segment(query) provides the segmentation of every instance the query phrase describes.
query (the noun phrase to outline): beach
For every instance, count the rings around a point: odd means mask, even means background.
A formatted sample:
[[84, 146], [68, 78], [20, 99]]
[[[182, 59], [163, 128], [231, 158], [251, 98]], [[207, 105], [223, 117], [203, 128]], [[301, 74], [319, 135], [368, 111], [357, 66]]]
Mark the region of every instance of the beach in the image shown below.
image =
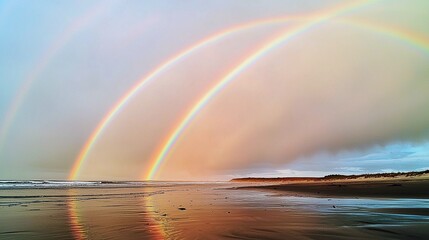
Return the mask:
[[[339, 196], [319, 196], [296, 191], [285, 191], [282, 187], [262, 186], [257, 184], [224, 182], [212, 183], [154, 182], [148, 183], [101, 184], [97, 185], [38, 188], [4, 188], [0, 190], [0, 239], [194, 239], [347, 239], [375, 238], [380, 239], [428, 239], [429, 216], [428, 212], [429, 200], [424, 198], [390, 198]], [[344, 187], [331, 187], [337, 189]]]
[[381, 198], [420, 198], [429, 199], [429, 180], [425, 179], [426, 180], [385, 180], [373, 181], [369, 180], [363, 181], [337, 181], [315, 182], [287, 183], [275, 184], [271, 184], [260, 186], [247, 186], [242, 188], [269, 190], [285, 194], [286, 191], [290, 195], [308, 196], [315, 197], [358, 197]]

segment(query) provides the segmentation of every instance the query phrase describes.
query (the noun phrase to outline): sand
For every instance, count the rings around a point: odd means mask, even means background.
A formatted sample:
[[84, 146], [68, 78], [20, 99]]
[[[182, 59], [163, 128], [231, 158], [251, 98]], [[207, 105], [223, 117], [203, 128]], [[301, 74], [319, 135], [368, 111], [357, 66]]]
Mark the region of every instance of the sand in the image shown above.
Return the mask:
[[[138, 188], [78, 188], [56, 189], [20, 189], [0, 190], [0, 239], [124, 239], [283, 239], [429, 239], [428, 199], [392, 198], [374, 199], [370, 198], [340, 197], [313, 197], [307, 194], [286, 191], [272, 187], [242, 188], [250, 184], [223, 183], [155, 184]], [[324, 188], [342, 189], [344, 187], [326, 186]]]
[[369, 180], [363, 181], [335, 181], [313, 182], [270, 184], [262, 186], [247, 186], [241, 188], [272, 190], [280, 192], [289, 192], [289, 194], [295, 194], [317, 197], [360, 197], [383, 198], [429, 198], [429, 179], [417, 180], [401, 180], [391, 179], [389, 180], [381, 180], [373, 181]]

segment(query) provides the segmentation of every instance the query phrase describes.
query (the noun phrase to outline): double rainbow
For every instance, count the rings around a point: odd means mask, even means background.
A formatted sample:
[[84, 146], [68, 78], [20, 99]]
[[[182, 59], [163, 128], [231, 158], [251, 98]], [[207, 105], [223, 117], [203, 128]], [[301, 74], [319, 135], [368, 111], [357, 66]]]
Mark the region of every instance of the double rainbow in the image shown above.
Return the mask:
[[[366, 1], [343, 4], [335, 7], [315, 14], [308, 15], [292, 16], [281, 18], [276, 18], [261, 20], [229, 28], [221, 32], [208, 37], [172, 57], [164, 63], [159, 66], [146, 76], [141, 79], [133, 88], [125, 94], [103, 119], [91, 135], [76, 160], [70, 173], [69, 179], [76, 179], [83, 164], [93, 146], [104, 130], [112, 120], [128, 102], [134, 96], [142, 89], [159, 75], [173, 65], [181, 61], [194, 52], [215, 42], [231, 34], [246, 30], [250, 28], [271, 24], [293, 21], [303, 21], [304, 23], [286, 31], [260, 47], [249, 55], [232, 69], [222, 78], [206, 93], [200, 98], [180, 120], [160, 146], [152, 161], [151, 167], [148, 172], [143, 175], [141, 179], [148, 180], [153, 179], [174, 145], [187, 127], [195, 117], [209, 102], [215, 96], [231, 82], [237, 76], [269, 52], [275, 49], [294, 37], [311, 29], [339, 15], [349, 12], [365, 5], [373, 1]], [[341, 20], [339, 22], [359, 27], [380, 33], [387, 36], [410, 45], [426, 52], [429, 52], [429, 43], [428, 39], [413, 32], [388, 26], [363, 21], [347, 20]]]

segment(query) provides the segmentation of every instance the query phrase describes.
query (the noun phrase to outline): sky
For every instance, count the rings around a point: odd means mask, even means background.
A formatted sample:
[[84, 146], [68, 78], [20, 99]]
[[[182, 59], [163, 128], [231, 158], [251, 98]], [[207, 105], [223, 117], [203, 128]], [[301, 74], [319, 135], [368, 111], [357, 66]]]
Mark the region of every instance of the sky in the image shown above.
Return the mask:
[[226, 180], [235, 177], [323, 176], [329, 174], [354, 174], [378, 172], [416, 171], [429, 169], [429, 14], [429, 2], [424, 0], [319, 1], [231, 0], [211, 1], [146, 1], [128, 0], [24, 1], [0, 0], [0, 179], [143, 180]]

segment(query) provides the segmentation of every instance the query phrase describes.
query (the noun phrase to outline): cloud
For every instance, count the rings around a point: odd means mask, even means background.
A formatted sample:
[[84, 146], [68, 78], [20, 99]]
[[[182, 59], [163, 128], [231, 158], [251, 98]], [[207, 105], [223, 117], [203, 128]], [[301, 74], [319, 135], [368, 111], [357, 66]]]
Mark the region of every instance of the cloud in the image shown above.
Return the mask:
[[[423, 109], [429, 109], [429, 85], [428, 56], [414, 50], [412, 46], [401, 45], [391, 39], [386, 39], [374, 34], [337, 27], [330, 27], [302, 37], [266, 57], [233, 82], [204, 109], [182, 137], [169, 159], [166, 175], [171, 174], [185, 166], [189, 175], [203, 175], [233, 169], [255, 166], [261, 163], [266, 165], [278, 166], [323, 151], [334, 153], [345, 150], [363, 150], [397, 141], [421, 142], [429, 137], [429, 112]], [[384, 156], [388, 158], [403, 158], [413, 152], [392, 152]]]
[[[267, 174], [277, 169], [288, 169], [292, 171], [325, 171], [341, 167], [370, 169], [383, 168], [393, 158], [398, 160], [397, 168], [407, 168], [404, 158], [421, 168], [417, 161], [426, 158], [421, 149], [413, 148], [406, 152], [398, 148], [379, 155], [374, 147], [400, 141], [417, 143], [428, 139], [429, 108], [428, 97], [429, 81], [428, 54], [409, 44], [375, 33], [341, 24], [323, 24], [301, 34], [268, 54], [241, 74], [201, 111], [174, 146], [160, 171], [160, 176], [166, 179], [206, 179], [219, 176], [256, 173]], [[189, 2], [173, 5], [160, 2], [127, 1], [122, 3], [82, 31], [60, 50], [53, 61], [42, 72], [29, 91], [10, 128], [4, 149], [0, 156], [0, 178], [65, 178], [85, 141], [106, 113], [138, 80], [174, 54], [215, 32], [250, 21], [281, 16], [307, 14], [334, 6], [337, 2], [273, 1], [254, 2], [238, 1]], [[188, 57], [159, 76], [124, 107], [94, 145], [83, 167], [82, 176], [88, 179], [138, 179], [150, 169], [154, 155], [185, 113], [229, 70], [268, 39], [290, 25], [276, 24], [266, 28], [260, 27], [231, 36]], [[0, 116], [5, 115], [25, 76], [48, 50], [59, 33], [91, 5], [72, 2], [61, 5], [47, 3], [30, 8], [27, 4], [13, 4], [0, 14], [3, 36], [0, 40], [1, 55], [0, 60]], [[372, 4], [351, 14], [355, 17], [388, 24], [429, 36], [426, 18], [427, 3], [411, 4], [393, 2], [388, 4]], [[306, 168], [297, 169], [287, 165], [302, 161]], [[340, 156], [351, 164], [337, 166]], [[352, 155], [342, 156], [343, 151], [352, 151]], [[356, 164], [367, 163], [367, 167]]]

